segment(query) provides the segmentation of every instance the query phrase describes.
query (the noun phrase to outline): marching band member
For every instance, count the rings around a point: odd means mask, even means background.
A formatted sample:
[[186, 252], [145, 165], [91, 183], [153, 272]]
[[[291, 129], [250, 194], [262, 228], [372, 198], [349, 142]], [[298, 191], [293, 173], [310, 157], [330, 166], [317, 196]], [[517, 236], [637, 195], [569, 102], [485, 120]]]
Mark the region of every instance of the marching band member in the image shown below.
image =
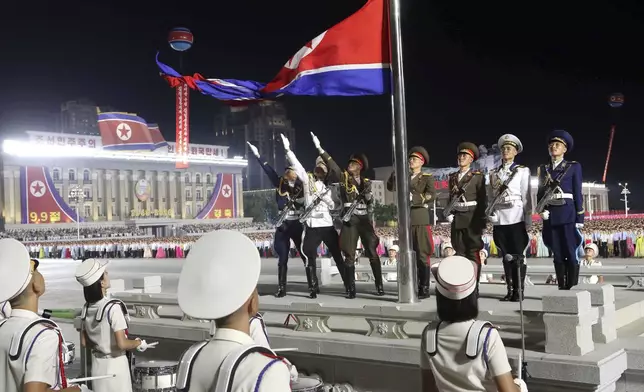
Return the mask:
[[11, 313], [11, 306], [8, 300], [4, 302], [0, 303], [0, 320], [6, 319], [10, 317]]
[[[601, 261], [596, 260], [595, 257], [599, 254], [597, 245], [593, 243], [590, 243], [585, 246], [585, 257], [582, 262], [582, 265], [586, 267], [601, 267], [602, 265]], [[604, 279], [603, 276], [591, 275], [593, 276], [587, 276], [582, 279], [584, 284], [592, 284], [603, 283]]]
[[[429, 155], [426, 149], [420, 146], [410, 148], [408, 162], [411, 176], [409, 184], [410, 192], [410, 213], [412, 236], [412, 248], [415, 253], [418, 276], [418, 298], [423, 299], [429, 297], [430, 277], [430, 256], [433, 252], [434, 247], [429, 215], [429, 205], [434, 202], [436, 190], [432, 174], [422, 172], [422, 167], [429, 162]], [[390, 176], [387, 182], [387, 189], [393, 193], [396, 189], [395, 170]]]
[[29, 253], [23, 244], [14, 239], [1, 239], [0, 247], [0, 301], [8, 301], [12, 307], [10, 317], [0, 321], [0, 391], [5, 392], [48, 392], [56, 390], [67, 392], [79, 392], [90, 391], [84, 385], [68, 387], [64, 369], [63, 349], [64, 339], [58, 326], [53, 321], [38, 317], [38, 299], [45, 293], [45, 280], [38, 270], [38, 261], [30, 258]]
[[[266, 162], [261, 159], [258, 149], [250, 143], [246, 142], [257, 159], [258, 162], [275, 187], [276, 187], [276, 197], [278, 208], [282, 214], [286, 208], [288, 213], [284, 222], [280, 226], [276, 228], [273, 245], [278, 257], [278, 290], [275, 294], [276, 297], [284, 297], [286, 293], [287, 276], [290, 245], [291, 241], [293, 241], [297, 249], [301, 249], [303, 227], [299, 220], [304, 204], [303, 188], [302, 181], [298, 179], [297, 175], [292, 167], [287, 167], [283, 176], [279, 176], [275, 170]], [[307, 260], [301, 255], [305, 265]]]
[[441, 253], [442, 257], [447, 257], [452, 256], [456, 254], [454, 249], [451, 243], [449, 242], [443, 242], [442, 245], [442, 251]]
[[133, 349], [143, 353], [146, 349], [156, 346], [156, 344], [149, 344], [144, 340], [128, 338], [127, 333], [129, 316], [126, 306], [122, 301], [108, 298], [107, 291], [110, 286], [109, 274], [106, 270], [108, 260], [86, 259], [76, 269], [75, 278], [83, 287], [83, 293], [86, 302], [81, 312], [82, 325], [81, 330], [81, 346], [91, 348], [92, 356], [92, 376], [102, 376], [114, 374], [113, 378], [92, 381], [94, 392], [108, 392], [112, 391], [127, 392], [132, 392], [132, 382], [130, 374], [130, 364], [125, 352]]
[[316, 270], [317, 266], [316, 261], [319, 245], [324, 241], [337, 266], [340, 275], [345, 283], [345, 289], [348, 289], [344, 268], [345, 266], [340, 248], [338, 234], [334, 226], [333, 219], [330, 212], [336, 206], [331, 196], [331, 189], [326, 186], [323, 180], [327, 173], [316, 170], [314, 175], [309, 175], [295, 155], [290, 149], [290, 144], [287, 138], [282, 134], [281, 136], [288, 160], [294, 169], [298, 177], [302, 181], [304, 190], [305, 208], [313, 208], [312, 212], [304, 223], [303, 237], [300, 250], [305, 259], [307, 281], [309, 286], [310, 298], [317, 298], [319, 288]]
[[[579, 231], [583, 227], [584, 215], [582, 188], [582, 167], [578, 162], [565, 160], [563, 155], [573, 150], [574, 140], [568, 132], [561, 130], [555, 130], [548, 137], [548, 148], [551, 159], [551, 163], [539, 166], [537, 172], [539, 183], [537, 198], [539, 205], [545, 203], [544, 211], [538, 211], [543, 219], [542, 236], [545, 245], [552, 251], [557, 283], [560, 290], [568, 290], [578, 284], [579, 272], [579, 260], [578, 253], [583, 241], [583, 237]], [[552, 191], [551, 196], [546, 200], [542, 200], [548, 191]]]
[[527, 392], [527, 385], [521, 380], [513, 378], [505, 347], [497, 330], [490, 322], [477, 320], [479, 307], [476, 292], [476, 268], [471, 261], [461, 256], [454, 256], [443, 259], [440, 263], [433, 265], [431, 271], [436, 281], [436, 302], [439, 322], [429, 324], [421, 336], [420, 364], [422, 375], [422, 391], [460, 391], [475, 392], [479, 391], [520, 392]]
[[[388, 248], [387, 253], [388, 257], [381, 263], [385, 266], [397, 266], [397, 257], [399, 250], [399, 245], [392, 245]], [[392, 273], [388, 273], [384, 274], [386, 281], [397, 281], [397, 272]]]
[[373, 199], [373, 194], [371, 190], [371, 181], [362, 174], [368, 169], [368, 160], [364, 154], [353, 154], [350, 158], [346, 170], [342, 170], [326, 151], [322, 149], [319, 139], [311, 132], [315, 147], [329, 169], [330, 181], [340, 183], [340, 197], [346, 209], [342, 213], [346, 214], [352, 206], [356, 206], [347, 222], [343, 222], [340, 234], [340, 247], [345, 255], [346, 269], [346, 280], [349, 287], [348, 298], [355, 298], [355, 281], [356, 245], [360, 239], [374, 275], [377, 295], [381, 296], [385, 294], [384, 290], [381, 264], [377, 251], [379, 239], [376, 235], [371, 214]]
[[[502, 154], [502, 164], [490, 173], [490, 184], [493, 192], [494, 200], [488, 209], [489, 215], [488, 219], [493, 225], [493, 239], [500, 251], [499, 253], [502, 259], [507, 289], [507, 295], [500, 300], [518, 302], [523, 293], [527, 268], [525, 261], [525, 252], [529, 244], [529, 238], [527, 231], [531, 225], [532, 206], [530, 180], [530, 169], [514, 162], [516, 155], [522, 152], [523, 147], [519, 138], [511, 134], [505, 134], [499, 138], [498, 145]], [[521, 270], [519, 275], [519, 265]]]
[[479, 150], [476, 145], [470, 142], [464, 142], [458, 145], [457, 154], [457, 159], [459, 170], [449, 175], [450, 203], [455, 202], [454, 198], [458, 198], [455, 203], [453, 209], [446, 218], [451, 224], [451, 242], [457, 255], [464, 256], [478, 265], [477, 282], [480, 278], [481, 266], [479, 251], [485, 247], [482, 237], [483, 231], [486, 226], [486, 218], [485, 213], [487, 200], [485, 178], [481, 172], [471, 168], [471, 164], [479, 158]]
[[251, 317], [257, 315], [259, 298], [257, 288], [261, 267], [261, 259], [251, 240], [240, 232], [229, 230], [218, 230], [203, 235], [193, 246], [183, 265], [178, 284], [178, 304], [185, 314], [196, 319], [213, 320], [216, 328], [211, 339], [193, 345], [182, 355], [177, 378], [177, 389], [198, 392], [252, 391], [261, 392], [290, 392], [291, 375], [288, 365], [267, 348], [257, 344], [250, 335]]

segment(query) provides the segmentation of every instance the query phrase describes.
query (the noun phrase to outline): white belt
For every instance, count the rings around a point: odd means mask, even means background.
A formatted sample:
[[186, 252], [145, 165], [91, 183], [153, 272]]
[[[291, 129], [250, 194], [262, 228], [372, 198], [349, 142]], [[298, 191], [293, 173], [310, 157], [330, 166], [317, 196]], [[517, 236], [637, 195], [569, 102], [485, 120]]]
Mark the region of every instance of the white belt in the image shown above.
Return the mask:
[[458, 208], [465, 207], [475, 206], [477, 205], [477, 201], [471, 201], [467, 202], [459, 202], [455, 203], [454, 207], [460, 207]]
[[[356, 209], [366, 209], [367, 207], [367, 205], [363, 203], [359, 203], [356, 205]], [[344, 203], [344, 207], [351, 207], [353, 203]]]
[[556, 193], [552, 195], [552, 199], [554, 200], [559, 199], [573, 199], [573, 195], [570, 193]]
[[503, 198], [504, 203], [505, 202], [518, 201], [522, 200], [522, 199], [521, 195], [510, 195]]

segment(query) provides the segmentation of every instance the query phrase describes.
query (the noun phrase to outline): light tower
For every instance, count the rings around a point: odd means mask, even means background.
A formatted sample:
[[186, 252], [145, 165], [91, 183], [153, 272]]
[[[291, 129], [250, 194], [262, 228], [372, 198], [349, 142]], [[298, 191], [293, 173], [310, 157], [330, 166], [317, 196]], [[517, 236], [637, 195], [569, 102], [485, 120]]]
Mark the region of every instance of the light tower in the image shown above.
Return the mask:
[[627, 183], [621, 184], [623, 183], [619, 183], [619, 184], [622, 188], [621, 194], [625, 197], [620, 200], [624, 202], [625, 215], [626, 219], [628, 216], [628, 209], [629, 211], [628, 204], [628, 196], [630, 192], [627, 187]]
[[594, 181], [589, 183], [588, 184], [588, 189], [586, 201], [586, 210], [588, 211], [589, 215], [589, 220], [592, 220], [593, 211], [592, 204], [591, 188], [594, 187], [594, 186], [596, 182]]

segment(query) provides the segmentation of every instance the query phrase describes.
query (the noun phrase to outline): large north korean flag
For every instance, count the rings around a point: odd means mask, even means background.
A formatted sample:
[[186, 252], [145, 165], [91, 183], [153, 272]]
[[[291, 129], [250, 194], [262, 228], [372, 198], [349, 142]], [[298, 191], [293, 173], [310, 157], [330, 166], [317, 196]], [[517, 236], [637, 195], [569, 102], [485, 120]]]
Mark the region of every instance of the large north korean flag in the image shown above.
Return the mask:
[[54, 187], [52, 179], [46, 167], [21, 167], [21, 194], [22, 224], [68, 223], [77, 221], [77, 215], [65, 202]]
[[234, 185], [234, 175], [227, 173], [220, 173], [216, 175], [216, 181], [214, 185], [213, 191], [207, 205], [197, 214], [196, 219], [218, 219], [233, 218], [237, 216], [236, 193]]

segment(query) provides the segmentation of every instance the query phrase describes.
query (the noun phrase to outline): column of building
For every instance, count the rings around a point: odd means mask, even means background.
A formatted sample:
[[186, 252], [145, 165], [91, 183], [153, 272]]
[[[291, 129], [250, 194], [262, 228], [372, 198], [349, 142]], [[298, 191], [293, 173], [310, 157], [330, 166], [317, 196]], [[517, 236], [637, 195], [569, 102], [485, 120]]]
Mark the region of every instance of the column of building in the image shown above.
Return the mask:
[[179, 210], [177, 207], [178, 203], [177, 188], [178, 184], [177, 183], [178, 178], [175, 172], [169, 172], [168, 175], [169, 196], [168, 203], [169, 207], [172, 211], [171, 218], [180, 216], [179, 214]]

